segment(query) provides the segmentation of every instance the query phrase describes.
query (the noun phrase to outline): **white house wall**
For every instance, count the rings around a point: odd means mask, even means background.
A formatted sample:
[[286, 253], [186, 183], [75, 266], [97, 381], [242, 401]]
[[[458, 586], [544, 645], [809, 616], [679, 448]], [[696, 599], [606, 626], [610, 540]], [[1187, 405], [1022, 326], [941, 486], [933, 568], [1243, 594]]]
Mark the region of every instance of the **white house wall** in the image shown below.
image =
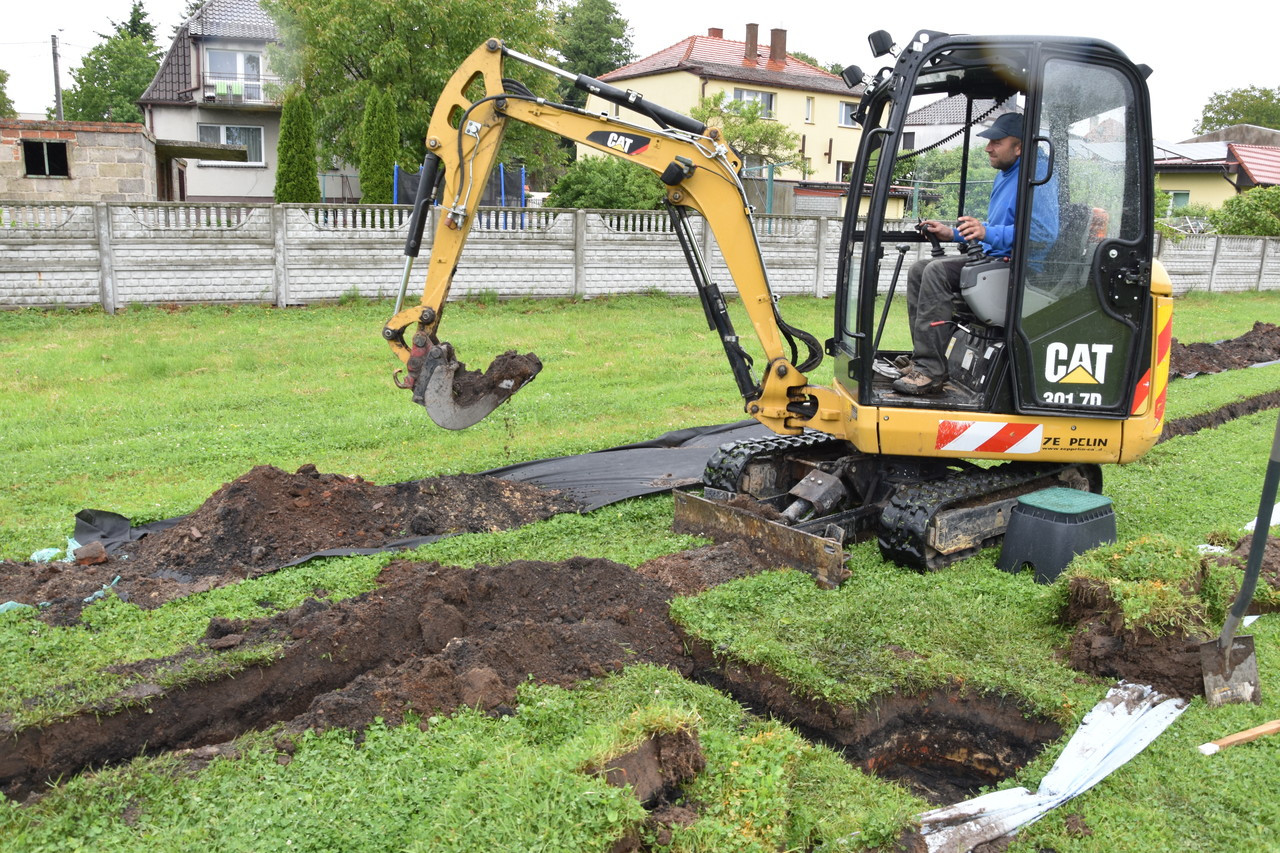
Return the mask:
[[194, 201], [224, 201], [247, 200], [269, 202], [273, 199], [277, 160], [276, 153], [279, 136], [279, 113], [256, 110], [235, 110], [220, 108], [156, 106], [153, 113], [154, 133], [157, 139], [197, 140], [199, 124], [211, 124], [262, 127], [264, 132], [263, 145], [264, 164], [251, 164], [190, 160], [187, 169], [187, 198]]

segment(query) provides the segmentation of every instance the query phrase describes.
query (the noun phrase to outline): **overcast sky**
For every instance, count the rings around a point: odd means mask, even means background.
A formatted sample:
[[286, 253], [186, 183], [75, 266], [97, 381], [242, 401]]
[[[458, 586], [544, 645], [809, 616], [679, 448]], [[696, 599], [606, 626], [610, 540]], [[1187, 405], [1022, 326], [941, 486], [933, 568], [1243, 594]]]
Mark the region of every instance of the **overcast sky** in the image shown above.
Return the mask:
[[[763, 44], [772, 28], [786, 29], [788, 48], [813, 55], [823, 63], [858, 64], [871, 71], [883, 63], [872, 60], [865, 38], [871, 30], [886, 29], [902, 44], [918, 29], [1002, 34], [1035, 33], [1098, 37], [1116, 44], [1136, 62], [1149, 64], [1154, 70], [1150, 80], [1156, 138], [1175, 142], [1188, 137], [1212, 93], [1253, 85], [1271, 88], [1280, 86], [1280, 65], [1271, 54], [1270, 15], [1259, 0], [1232, 5], [1234, 25], [1191, 15], [1191, 5], [1164, 4], [1156, 14], [1139, 11], [1134, 3], [1119, 3], [1103, 10], [1090, 4], [1088, 16], [1063, 11], [1084, 9], [1077, 4], [1009, 4], [1004, 23], [956, 23], [955, 3], [877, 3], [836, 12], [818, 3], [779, 4], [778, 0], [742, 0], [710, 12], [711, 4], [691, 4], [684, 0], [614, 0], [621, 14], [630, 22], [636, 55], [644, 56], [713, 27], [723, 28], [726, 39], [744, 40], [746, 23], [758, 23]], [[59, 37], [62, 86], [70, 86], [69, 72], [111, 27], [110, 23], [127, 19], [132, 0], [55, 0], [48, 5], [9, 0], [0, 32], [0, 68], [9, 72], [8, 94], [20, 112], [42, 113], [53, 104], [51, 34]], [[187, 4], [187, 0], [143, 0], [162, 47], [167, 48], [173, 28]]]

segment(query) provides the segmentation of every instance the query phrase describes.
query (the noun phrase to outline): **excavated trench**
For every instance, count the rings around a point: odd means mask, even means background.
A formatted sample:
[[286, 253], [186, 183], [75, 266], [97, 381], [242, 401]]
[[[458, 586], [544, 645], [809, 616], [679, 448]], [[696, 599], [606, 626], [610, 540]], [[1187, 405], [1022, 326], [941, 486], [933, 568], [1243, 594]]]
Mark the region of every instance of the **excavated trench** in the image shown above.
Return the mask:
[[221, 745], [248, 731], [283, 722], [284, 736], [337, 726], [360, 730], [378, 717], [391, 720], [476, 705], [493, 714], [513, 713], [516, 686], [526, 678], [566, 686], [639, 662], [661, 665], [726, 691], [755, 712], [786, 720], [808, 735], [837, 748], [859, 767], [902, 782], [937, 803], [952, 802], [1013, 773], [1062, 732], [1054, 723], [1026, 720], [1018, 708], [955, 692], [891, 696], [862, 711], [798, 698], [790, 685], [765, 671], [716, 657], [703, 643], [682, 633], [667, 617], [668, 602], [676, 590], [691, 592], [765, 568], [744, 543], [732, 542], [659, 558], [634, 569], [604, 560], [577, 558], [561, 563], [522, 562], [465, 570], [429, 563], [395, 562], [384, 568], [376, 590], [340, 603], [314, 599], [292, 610], [255, 621], [212, 619], [199, 649], [183, 653], [182, 659], [267, 643], [279, 649], [273, 661], [216, 680], [165, 691], [149, 679], [178, 661], [153, 659], [119, 671], [134, 683], [118, 698], [134, 706], [121, 709], [98, 707], [45, 727], [6, 731], [0, 758], [0, 784], [8, 796], [21, 799], [53, 780], [140, 755]]
[[[867, 771], [902, 782], [933, 802], [954, 802], [1015, 772], [1063, 732], [1051, 721], [1030, 719], [1015, 705], [957, 689], [881, 697], [872, 708], [855, 709], [809, 699], [768, 671], [725, 658], [694, 637], [685, 636], [667, 617], [669, 599], [763, 570], [765, 561], [740, 541], [665, 556], [634, 569], [604, 560], [577, 558], [562, 563], [518, 562], [467, 570], [398, 560], [385, 567], [374, 590], [352, 599], [331, 602], [323, 589], [300, 607], [256, 620], [212, 619], [202, 642], [173, 659], [145, 661], [114, 669], [130, 683], [114, 701], [42, 727], [19, 728], [0, 718], [0, 791], [23, 800], [52, 781], [143, 754], [191, 750], [195, 759], [230, 753], [229, 742], [244, 732], [282, 723], [279, 749], [287, 757], [293, 735], [313, 728], [364, 728], [377, 717], [395, 721], [411, 711], [425, 715], [475, 705], [495, 714], [512, 713], [517, 685], [527, 679], [567, 686], [641, 661], [661, 665], [728, 692], [753, 712], [783, 719]], [[87, 557], [85, 565], [0, 563], [0, 599], [44, 605], [39, 618], [57, 624], [75, 624], [86, 601], [106, 586], [143, 608], [271, 571], [325, 547], [378, 547], [411, 535], [504, 529], [575, 508], [562, 494], [488, 477], [462, 475], [383, 487], [305, 467], [293, 475], [264, 466], [223, 487], [194, 514], [115, 553]], [[160, 674], [189, 659], [256, 647], [272, 649], [271, 662], [173, 690], [159, 687]], [[1115, 652], [1130, 641], [1098, 634], [1071, 651], [1073, 665], [1105, 676], [1121, 666]], [[1221, 411], [1193, 428], [1204, 428], [1280, 402], [1274, 393]], [[1280, 587], [1280, 547], [1269, 547], [1263, 576]], [[696, 748], [684, 742], [678, 765], [696, 773]], [[1124, 658], [1130, 679], [1151, 649]]]
[[880, 696], [868, 707], [856, 709], [798, 695], [794, 686], [764, 668], [718, 658], [706, 643], [696, 638], [685, 637], [695, 663], [694, 678], [730, 694], [749, 709], [785, 721], [813, 741], [829, 745], [862, 770], [903, 784], [934, 804], [956, 803], [1016, 773], [1049, 743], [1063, 735], [1061, 727], [1049, 720], [1028, 715], [1015, 704], [957, 688]]

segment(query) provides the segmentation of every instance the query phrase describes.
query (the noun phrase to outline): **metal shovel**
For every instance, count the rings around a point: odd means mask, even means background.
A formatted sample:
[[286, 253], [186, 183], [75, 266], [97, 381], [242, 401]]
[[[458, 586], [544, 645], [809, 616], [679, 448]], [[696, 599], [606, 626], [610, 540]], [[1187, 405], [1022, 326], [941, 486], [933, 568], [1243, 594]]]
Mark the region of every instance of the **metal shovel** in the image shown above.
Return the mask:
[[1260, 505], [1243, 582], [1218, 639], [1201, 644], [1200, 650], [1206, 700], [1210, 706], [1244, 702], [1261, 703], [1256, 653], [1252, 636], [1235, 637], [1235, 632], [1253, 597], [1267, 540], [1280, 477], [1280, 420], [1278, 420], [1270, 456], [1265, 475]]

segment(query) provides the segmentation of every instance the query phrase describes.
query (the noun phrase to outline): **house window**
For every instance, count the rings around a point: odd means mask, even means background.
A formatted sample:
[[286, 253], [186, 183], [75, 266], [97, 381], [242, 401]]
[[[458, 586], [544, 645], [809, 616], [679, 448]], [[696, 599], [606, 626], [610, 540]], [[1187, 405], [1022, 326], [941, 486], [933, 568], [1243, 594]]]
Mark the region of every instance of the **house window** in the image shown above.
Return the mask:
[[26, 177], [69, 177], [69, 167], [67, 143], [63, 141], [23, 140], [22, 144]]
[[[264, 165], [263, 152], [263, 127], [247, 126], [200, 124], [198, 128], [198, 140], [207, 143], [247, 146], [248, 164]], [[206, 165], [226, 165], [218, 161], [206, 161]]]
[[748, 89], [734, 88], [734, 100], [749, 103], [759, 103], [761, 107], [761, 115], [765, 118], [775, 118], [775, 93]]
[[839, 111], [838, 124], [843, 127], [857, 127], [854, 118], [858, 104], [857, 102], [851, 102], [841, 101], [839, 104]]
[[1176, 211], [1190, 204], [1190, 191], [1169, 191], [1170, 199], [1170, 211]]
[[901, 145], [902, 150], [906, 151], [915, 149], [915, 132], [905, 132], [902, 134]]
[[836, 160], [836, 179], [840, 182], [850, 182], [854, 165], [853, 161], [846, 161]]
[[241, 51], [211, 49], [206, 51], [207, 62], [206, 81], [214, 86], [216, 97], [258, 102], [263, 101], [262, 72], [262, 59], [260, 54]]
[[814, 113], [815, 99], [812, 97], [806, 97], [804, 120], [807, 123], [813, 123], [814, 119]]

